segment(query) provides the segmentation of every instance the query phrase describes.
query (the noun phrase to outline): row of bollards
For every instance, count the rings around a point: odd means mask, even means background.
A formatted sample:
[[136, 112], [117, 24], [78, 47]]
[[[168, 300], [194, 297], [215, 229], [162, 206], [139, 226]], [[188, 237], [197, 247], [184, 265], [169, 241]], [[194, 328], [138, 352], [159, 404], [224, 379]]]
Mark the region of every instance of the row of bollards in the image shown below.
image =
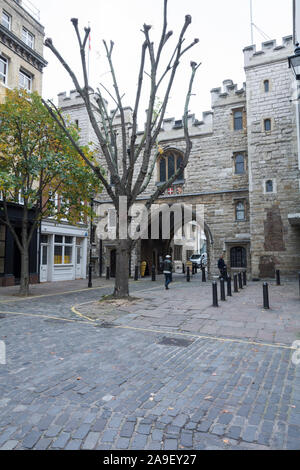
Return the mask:
[[[239, 289], [243, 289], [247, 284], [247, 276], [246, 271], [245, 271], [234, 274], [233, 279], [234, 289], [234, 293], [238, 293]], [[231, 276], [227, 276], [227, 279], [221, 278], [220, 281], [220, 301], [226, 301], [225, 286], [225, 281], [227, 284], [227, 296], [232, 297], [232, 280]], [[213, 307], [218, 307], [218, 298], [217, 285], [217, 281], [213, 281], [212, 286]]]

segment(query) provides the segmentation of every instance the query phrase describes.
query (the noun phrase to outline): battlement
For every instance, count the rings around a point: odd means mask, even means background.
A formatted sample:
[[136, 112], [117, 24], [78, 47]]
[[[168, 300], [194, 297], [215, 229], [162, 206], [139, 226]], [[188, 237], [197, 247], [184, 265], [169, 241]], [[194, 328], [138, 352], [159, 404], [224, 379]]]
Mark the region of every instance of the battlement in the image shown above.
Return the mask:
[[[78, 106], [83, 105], [83, 100], [79, 94], [76, 90], [71, 90], [68, 96], [66, 91], [58, 94], [58, 107], [66, 109], [66, 108], [74, 106]], [[97, 95], [94, 91], [94, 89], [90, 87], [89, 89], [90, 91], [90, 95], [92, 96], [92, 100], [96, 101], [97, 99]]]
[[247, 47], [243, 49], [244, 55], [244, 63], [245, 69], [266, 63], [280, 61], [286, 59], [288, 56], [293, 54], [293, 35], [282, 37], [282, 44], [278, 46], [276, 40], [270, 40], [262, 43], [261, 50], [257, 51], [256, 49], [256, 45], [252, 45]]
[[[195, 135], [211, 133], [213, 126], [213, 111], [207, 111], [202, 113], [202, 120], [196, 119], [194, 114], [188, 115], [188, 127], [190, 135]], [[177, 120], [173, 117], [171, 118], [167, 118], [163, 120], [162, 125], [159, 136], [160, 141], [164, 140], [168, 140], [172, 138], [184, 138], [184, 130], [183, 119]], [[137, 135], [142, 135], [145, 131], [140, 131]]]
[[212, 107], [221, 106], [225, 105], [230, 104], [230, 105], [243, 100], [246, 99], [246, 84], [244, 83], [242, 88], [238, 90], [238, 86], [232, 80], [228, 79], [223, 81], [223, 87], [215, 88], [211, 90], [211, 95]]

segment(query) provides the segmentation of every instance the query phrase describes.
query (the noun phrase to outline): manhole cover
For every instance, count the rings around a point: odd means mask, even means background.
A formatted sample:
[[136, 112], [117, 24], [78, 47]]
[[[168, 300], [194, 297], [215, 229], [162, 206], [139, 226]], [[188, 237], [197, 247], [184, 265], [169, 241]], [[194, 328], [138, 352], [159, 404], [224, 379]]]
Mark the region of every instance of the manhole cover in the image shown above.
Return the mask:
[[95, 325], [96, 327], [101, 328], [113, 328], [116, 326], [113, 323], [105, 322], [102, 323], [98, 325]]
[[187, 347], [191, 345], [194, 341], [194, 340], [185, 339], [181, 338], [165, 337], [156, 344], [158, 344], [167, 346], [186, 347]]
[[51, 323], [61, 323], [59, 324], [67, 323], [67, 321], [66, 320], [52, 319], [46, 319], [43, 321]]

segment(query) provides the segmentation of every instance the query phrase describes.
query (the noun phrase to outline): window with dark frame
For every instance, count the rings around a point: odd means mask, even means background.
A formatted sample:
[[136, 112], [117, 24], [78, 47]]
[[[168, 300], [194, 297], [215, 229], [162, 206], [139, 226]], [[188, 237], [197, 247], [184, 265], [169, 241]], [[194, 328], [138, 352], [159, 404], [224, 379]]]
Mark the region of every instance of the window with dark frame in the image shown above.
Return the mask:
[[242, 130], [243, 128], [243, 111], [241, 110], [237, 110], [233, 112], [233, 120], [234, 130]]
[[236, 203], [236, 208], [235, 206], [236, 212], [236, 219], [237, 221], [241, 221], [245, 220], [245, 206], [244, 202], [240, 201]]
[[243, 247], [238, 247], [240, 246], [231, 248], [230, 253], [230, 264], [231, 268], [246, 268], [247, 266], [247, 256], [246, 249]]
[[272, 193], [273, 191], [273, 181], [271, 180], [267, 180], [265, 184], [265, 189], [266, 193]]
[[245, 158], [243, 154], [239, 154], [235, 156], [235, 174], [244, 174], [245, 172]]
[[[175, 172], [179, 169], [183, 161], [183, 157], [175, 152], [170, 153], [166, 153], [165, 155], [159, 157], [158, 164], [159, 178], [158, 178], [161, 183], [165, 182], [173, 176]], [[184, 181], [184, 170], [182, 170], [175, 181], [175, 182]]]
[[269, 80], [264, 80], [264, 92], [267, 93], [269, 92], [270, 88]]
[[266, 132], [271, 131], [271, 119], [265, 119], [264, 122], [264, 129]]

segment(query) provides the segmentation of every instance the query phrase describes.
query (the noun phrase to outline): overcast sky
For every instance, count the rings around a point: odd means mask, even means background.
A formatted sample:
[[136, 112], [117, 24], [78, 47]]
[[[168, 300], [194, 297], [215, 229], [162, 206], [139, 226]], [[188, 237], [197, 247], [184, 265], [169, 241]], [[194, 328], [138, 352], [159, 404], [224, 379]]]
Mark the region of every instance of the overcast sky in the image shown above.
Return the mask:
[[[153, 26], [151, 33], [154, 39], [158, 37], [161, 29], [163, 0], [52, 0], [48, 2], [44, 0], [31, 0], [39, 8], [41, 15], [41, 22], [45, 27], [46, 37], [51, 37], [54, 43], [76, 72], [80, 73], [77, 44], [70, 18], [77, 17], [82, 28], [90, 23], [91, 29], [90, 82], [93, 87], [97, 87], [100, 81], [109, 86], [109, 76], [102, 40], [113, 40], [115, 44], [114, 57], [116, 72], [120, 83], [121, 93], [125, 93], [124, 105], [133, 107], [135, 87], [137, 82], [138, 64], [143, 36], [140, 30], [144, 22]], [[202, 112], [210, 109], [210, 89], [221, 86], [223, 80], [231, 79], [241, 88], [245, 78], [243, 67], [243, 48], [251, 44], [250, 13], [250, 0], [169, 0], [169, 28], [178, 34], [186, 14], [192, 15], [192, 22], [187, 35], [187, 42], [199, 37], [200, 42], [188, 54], [183, 62], [170, 100], [167, 117], [181, 118], [183, 110], [188, 77], [190, 60], [202, 63], [197, 75], [190, 110], [200, 120]], [[280, 43], [282, 37], [292, 34], [292, 0], [253, 0], [253, 21], [266, 35], [266, 39], [254, 28], [254, 42], [259, 50], [263, 41], [268, 38], [275, 39]], [[59, 92], [66, 91], [74, 88], [66, 73], [49, 50], [45, 48], [45, 55], [48, 65], [44, 72], [43, 93], [45, 98], [55, 98]], [[143, 112], [147, 105], [145, 100]]]

